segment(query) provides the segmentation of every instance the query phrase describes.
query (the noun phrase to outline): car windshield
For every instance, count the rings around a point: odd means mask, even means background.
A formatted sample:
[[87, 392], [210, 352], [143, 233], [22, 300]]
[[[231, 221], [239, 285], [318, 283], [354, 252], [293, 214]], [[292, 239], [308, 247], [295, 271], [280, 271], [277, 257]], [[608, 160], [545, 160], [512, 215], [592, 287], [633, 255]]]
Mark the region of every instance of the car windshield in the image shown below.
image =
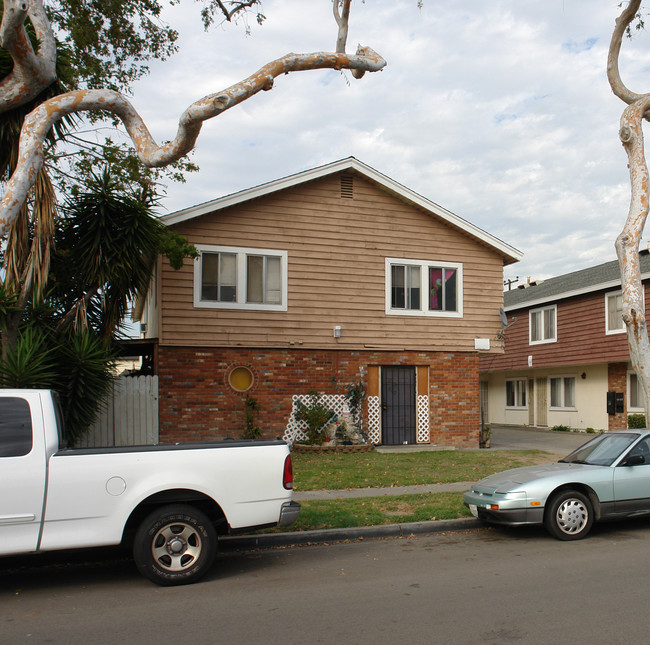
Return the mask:
[[560, 461], [563, 463], [576, 463], [609, 466], [640, 437], [638, 434], [628, 433], [613, 433], [611, 434], [604, 434], [596, 438], [577, 449]]

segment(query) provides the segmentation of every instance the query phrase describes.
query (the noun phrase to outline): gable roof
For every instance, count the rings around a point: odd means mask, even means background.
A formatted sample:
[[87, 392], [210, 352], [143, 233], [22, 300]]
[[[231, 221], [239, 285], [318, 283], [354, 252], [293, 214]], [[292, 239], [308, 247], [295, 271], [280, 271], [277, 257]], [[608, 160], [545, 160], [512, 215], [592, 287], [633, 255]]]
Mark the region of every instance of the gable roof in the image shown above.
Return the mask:
[[[606, 289], [615, 289], [621, 287], [620, 271], [618, 259], [592, 267], [551, 278], [529, 286], [517, 288], [504, 293], [504, 311], [510, 311], [524, 307], [530, 307]], [[650, 254], [645, 250], [639, 253], [641, 271], [643, 279], [650, 278]]]
[[174, 225], [216, 211], [329, 175], [344, 171], [357, 173], [392, 195], [405, 202], [423, 209], [431, 215], [437, 217], [495, 250], [503, 256], [505, 265], [519, 261], [523, 256], [522, 252], [460, 217], [393, 180], [353, 157], [349, 157], [331, 163], [250, 188], [213, 200], [162, 216], [160, 221], [169, 226]]

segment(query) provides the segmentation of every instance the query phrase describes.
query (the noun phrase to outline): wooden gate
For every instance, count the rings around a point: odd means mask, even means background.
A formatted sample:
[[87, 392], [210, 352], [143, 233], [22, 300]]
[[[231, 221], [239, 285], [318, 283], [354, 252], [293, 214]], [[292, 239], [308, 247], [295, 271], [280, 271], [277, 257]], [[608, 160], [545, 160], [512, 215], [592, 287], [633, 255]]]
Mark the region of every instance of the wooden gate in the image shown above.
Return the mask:
[[381, 367], [382, 443], [385, 445], [391, 445], [412, 444], [416, 442], [416, 367], [401, 366], [397, 367]]
[[76, 447], [100, 447], [157, 444], [159, 437], [158, 412], [158, 376], [139, 376], [137, 377], [119, 377], [114, 384], [113, 393], [104, 404], [97, 420], [85, 435], [77, 441]]

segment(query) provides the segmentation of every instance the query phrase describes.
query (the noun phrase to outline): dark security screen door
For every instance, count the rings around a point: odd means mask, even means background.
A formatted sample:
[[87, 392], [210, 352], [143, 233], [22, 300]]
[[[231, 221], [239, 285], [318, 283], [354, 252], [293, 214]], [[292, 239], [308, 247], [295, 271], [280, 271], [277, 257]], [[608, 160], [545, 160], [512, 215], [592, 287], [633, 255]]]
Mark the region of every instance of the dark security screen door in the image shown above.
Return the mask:
[[416, 383], [416, 372], [415, 367], [381, 367], [382, 427], [382, 443], [386, 445], [398, 445], [406, 443], [411, 444], [416, 442], [416, 414], [415, 405]]

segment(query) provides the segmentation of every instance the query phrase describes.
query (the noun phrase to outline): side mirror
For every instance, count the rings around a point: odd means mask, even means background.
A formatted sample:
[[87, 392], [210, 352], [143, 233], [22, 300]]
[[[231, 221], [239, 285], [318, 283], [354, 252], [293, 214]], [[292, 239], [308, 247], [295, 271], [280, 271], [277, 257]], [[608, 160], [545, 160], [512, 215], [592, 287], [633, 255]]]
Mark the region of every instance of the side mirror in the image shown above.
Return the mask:
[[644, 464], [646, 463], [645, 457], [640, 454], [636, 454], [638, 455], [634, 455], [626, 457], [621, 464], [623, 466], [632, 466]]

